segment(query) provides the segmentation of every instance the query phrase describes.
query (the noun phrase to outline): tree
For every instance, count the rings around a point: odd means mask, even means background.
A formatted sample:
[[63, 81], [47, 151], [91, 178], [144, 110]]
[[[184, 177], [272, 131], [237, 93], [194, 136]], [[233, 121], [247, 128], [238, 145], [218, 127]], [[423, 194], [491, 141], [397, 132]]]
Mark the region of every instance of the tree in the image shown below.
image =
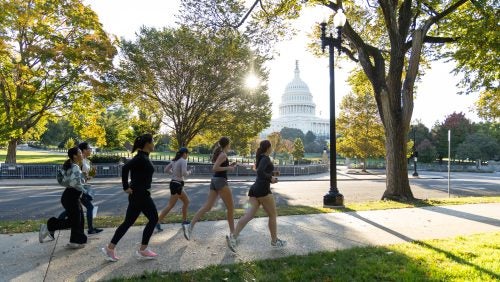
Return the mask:
[[295, 140], [296, 138], [300, 138], [303, 142], [305, 137], [305, 136], [301, 129], [292, 128], [285, 127], [281, 129], [280, 133], [283, 139], [290, 140]]
[[462, 159], [483, 160], [488, 160], [493, 159], [498, 157], [500, 149], [498, 142], [493, 138], [483, 133], [475, 133], [466, 137], [465, 141], [458, 146], [457, 151], [457, 157]]
[[410, 129], [407, 136], [408, 140], [413, 140], [415, 136], [416, 141], [415, 144], [417, 147], [426, 139], [430, 140], [432, 139], [432, 135], [429, 129], [424, 124], [419, 121], [418, 121], [416, 125], [411, 125]]
[[[421, 62], [429, 59], [456, 58], [460, 63], [457, 67], [457, 71], [464, 72], [471, 89], [479, 87], [498, 87], [499, 68], [497, 69], [499, 53], [497, 33], [489, 31], [497, 30], [496, 2], [491, 0], [473, 1], [462, 0], [446, 1], [413, 1], [409, 0], [395, 1], [382, 0], [366, 4], [364, 1], [291, 0], [269, 1], [256, 0], [250, 11], [255, 10], [248, 26], [256, 27], [250, 23], [257, 21], [262, 23], [261, 27], [266, 31], [272, 30], [282, 34], [286, 28], [276, 26], [298, 17], [304, 2], [325, 6], [334, 10], [348, 8], [346, 12], [348, 20], [342, 30], [342, 38], [347, 40], [342, 49], [343, 53], [361, 65], [373, 88], [380, 116], [385, 129], [386, 151], [386, 190], [382, 198], [401, 200], [413, 200], [407, 174], [406, 153], [406, 136], [412, 116], [415, 82], [419, 74]], [[213, 22], [232, 25], [233, 21], [227, 21], [218, 17]], [[456, 45], [444, 50], [437, 48], [446, 43]], [[432, 44], [432, 48], [426, 48], [427, 44]], [[242, 21], [248, 20], [247, 13]], [[480, 52], [470, 52], [470, 50], [480, 50]]]
[[[141, 28], [135, 41], [123, 41], [121, 46], [124, 59], [120, 64], [120, 70], [118, 74], [125, 92], [137, 98], [139, 102], [145, 101], [162, 111], [164, 124], [173, 131], [175, 142], [180, 146], [188, 146], [195, 136], [208, 133], [206, 131], [216, 131], [219, 135], [224, 126], [230, 126], [243, 132], [233, 131], [234, 138], [241, 134], [252, 137], [259, 131], [267, 127], [270, 119], [270, 104], [267, 97], [262, 96], [266, 89], [264, 84], [253, 90], [254, 95], [244, 95], [248, 92], [243, 85], [244, 77], [251, 71], [256, 72], [261, 77], [266, 78], [266, 73], [262, 68], [262, 60], [253, 55], [245, 39], [236, 32], [222, 30], [214, 33], [192, 30], [182, 24], [179, 28], [165, 28], [160, 30], [153, 28]], [[239, 122], [236, 115], [242, 112], [245, 114]], [[256, 106], [245, 104], [249, 101], [256, 102]], [[245, 143], [249, 140], [245, 138], [241, 143]]]
[[76, 145], [76, 143], [74, 139], [73, 138], [69, 138], [66, 142], [65, 145], [65, 149], [69, 149], [75, 147]]
[[478, 116], [486, 120], [489, 120], [495, 122], [500, 122], [500, 88], [496, 88], [494, 89], [490, 89], [482, 91], [476, 103], [476, 109]]
[[436, 160], [437, 154], [437, 152], [434, 145], [432, 144], [430, 140], [426, 139], [423, 139], [416, 148], [418, 152], [418, 161], [421, 162], [426, 163], [430, 163]]
[[28, 134], [42, 134], [47, 120], [57, 112], [71, 112], [71, 106], [85, 92], [101, 84], [106, 71], [112, 67], [112, 60], [116, 51], [94, 12], [79, 0], [49, 0], [29, 1], [13, 0], [0, 2], [0, 93], [2, 100], [0, 107], [0, 138], [9, 142], [6, 163], [15, 163], [17, 143]]
[[62, 118], [55, 121], [48, 121], [47, 128], [41, 136], [40, 140], [42, 144], [48, 145], [52, 145], [57, 146], [69, 139], [69, 138], [78, 139], [74, 131], [73, 127], [67, 119], [62, 119]]
[[120, 149], [124, 148], [125, 144], [129, 139], [131, 132], [129, 117], [130, 117], [130, 111], [124, 107], [120, 106], [115, 106], [107, 109], [106, 113], [101, 118], [100, 122], [105, 131], [105, 135], [106, 143], [105, 148], [110, 149]]
[[304, 155], [304, 146], [301, 138], [296, 138], [293, 144], [293, 150], [292, 154], [295, 160], [299, 161], [303, 159]]
[[444, 156], [448, 156], [448, 130], [451, 130], [451, 157], [453, 160], [456, 156], [458, 145], [462, 143], [466, 138], [466, 137], [472, 133], [472, 126], [470, 120], [467, 119], [463, 113], [457, 113], [453, 112], [455, 113], [448, 115], [445, 120], [440, 124], [436, 125], [432, 130], [433, 139], [435, 144], [438, 155]]
[[276, 158], [276, 154], [282, 151], [283, 149], [283, 140], [280, 133], [278, 132], [273, 132], [267, 136], [267, 138], [270, 142], [273, 149], [273, 158]]
[[352, 87], [353, 92], [343, 97], [340, 106], [340, 113], [337, 122], [337, 132], [340, 136], [337, 141], [337, 152], [342, 155], [350, 158], [357, 157], [361, 159], [364, 164], [363, 171], [366, 171], [366, 159], [372, 157], [379, 157], [384, 155], [384, 129], [377, 111], [377, 107], [374, 96], [365, 75], [360, 71], [356, 71], [351, 74], [348, 80]]
[[309, 131], [308, 130], [304, 138], [304, 142], [306, 145], [312, 143], [316, 141], [316, 136], [313, 132]]

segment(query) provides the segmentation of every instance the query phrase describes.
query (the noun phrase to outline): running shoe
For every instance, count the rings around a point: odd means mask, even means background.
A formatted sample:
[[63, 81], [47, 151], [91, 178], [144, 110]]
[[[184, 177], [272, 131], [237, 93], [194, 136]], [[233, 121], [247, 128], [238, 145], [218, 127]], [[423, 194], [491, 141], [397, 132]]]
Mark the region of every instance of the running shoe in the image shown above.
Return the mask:
[[105, 256], [106, 260], [113, 262], [115, 262], [119, 260], [119, 257], [116, 256], [115, 250], [110, 249], [106, 246], [100, 249]]
[[192, 230], [191, 224], [184, 224], [182, 225], [183, 227], [184, 236], [189, 242], [191, 234]]
[[43, 243], [45, 238], [50, 234], [49, 232], [46, 224], [42, 224], [40, 225], [39, 234], [39, 242], [42, 243]]
[[136, 254], [139, 259], [142, 259], [149, 260], [157, 258], [158, 254], [148, 249], [146, 249], [142, 251], [136, 251]]
[[161, 227], [161, 225], [159, 222], [156, 226], [156, 229], [159, 234], [161, 232], [164, 231]]
[[65, 247], [68, 249], [80, 249], [85, 247], [85, 244], [73, 243], [69, 242], [71, 243], [68, 243]]
[[54, 232], [50, 232], [49, 230], [49, 233], [47, 237], [49, 238], [49, 241], [51, 241], [55, 240], [55, 237]]
[[283, 240], [279, 239], [278, 238], [275, 242], [271, 242], [271, 245], [276, 248], [282, 248], [286, 246], [287, 244], [287, 242]]
[[236, 253], [236, 249], [237, 241], [234, 235], [232, 234], [228, 235], [226, 235], [226, 241], [228, 246], [231, 251]]
[[89, 236], [96, 235], [102, 232], [103, 230], [104, 229], [94, 228], [92, 230], [88, 230], [88, 234]]

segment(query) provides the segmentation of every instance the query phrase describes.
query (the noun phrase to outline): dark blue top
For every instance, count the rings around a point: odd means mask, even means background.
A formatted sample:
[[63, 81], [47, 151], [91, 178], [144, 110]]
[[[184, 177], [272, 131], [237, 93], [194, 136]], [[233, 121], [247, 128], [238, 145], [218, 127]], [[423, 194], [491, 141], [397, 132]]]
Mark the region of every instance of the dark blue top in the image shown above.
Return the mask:
[[[227, 179], [227, 171], [218, 171], [220, 172], [215, 172], [213, 175], [213, 177], [223, 177]], [[226, 157], [226, 160], [219, 166], [224, 167], [228, 167], [229, 165], [229, 161]]]
[[[154, 172], [154, 168], [153, 164], [149, 158], [149, 153], [138, 151], [138, 153], [129, 161], [123, 166], [122, 171], [122, 178], [123, 190], [130, 188], [136, 193], [142, 193], [151, 188], [152, 178]], [[131, 180], [130, 185], [128, 181], [129, 173], [130, 173]]]

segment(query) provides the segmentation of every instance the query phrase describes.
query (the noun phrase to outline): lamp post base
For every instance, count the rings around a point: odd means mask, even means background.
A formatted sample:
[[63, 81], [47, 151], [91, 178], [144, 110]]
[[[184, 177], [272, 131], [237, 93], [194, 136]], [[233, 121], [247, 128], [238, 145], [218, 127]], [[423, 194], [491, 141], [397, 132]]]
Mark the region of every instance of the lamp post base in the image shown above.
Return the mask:
[[412, 175], [415, 177], [418, 177], [420, 175], [416, 172], [415, 171]]
[[326, 208], [343, 208], [344, 206], [344, 197], [342, 194], [333, 192], [330, 191], [329, 193], [325, 195], [323, 200], [324, 204], [323, 207]]

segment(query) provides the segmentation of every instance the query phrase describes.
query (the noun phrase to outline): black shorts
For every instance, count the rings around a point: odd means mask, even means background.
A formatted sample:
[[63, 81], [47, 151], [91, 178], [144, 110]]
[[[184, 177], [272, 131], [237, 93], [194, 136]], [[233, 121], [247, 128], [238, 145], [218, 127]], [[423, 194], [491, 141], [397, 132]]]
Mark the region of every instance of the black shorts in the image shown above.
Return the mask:
[[171, 195], [177, 194], [180, 195], [182, 194], [184, 183], [184, 181], [171, 181], [170, 184], [170, 189]]
[[272, 193], [270, 189], [270, 187], [263, 187], [255, 184], [251, 186], [249, 191], [248, 194], [249, 197], [254, 197], [258, 198], [260, 197], [264, 197]]

